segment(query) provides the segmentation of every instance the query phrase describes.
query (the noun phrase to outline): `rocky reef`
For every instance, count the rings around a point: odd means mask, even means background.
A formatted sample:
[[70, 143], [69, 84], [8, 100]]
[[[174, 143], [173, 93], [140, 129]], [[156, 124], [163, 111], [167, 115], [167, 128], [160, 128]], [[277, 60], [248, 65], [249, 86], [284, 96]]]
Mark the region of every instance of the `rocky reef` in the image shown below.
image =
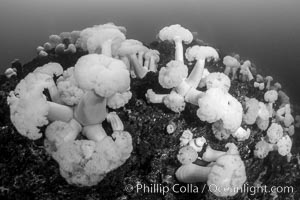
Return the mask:
[[[300, 198], [300, 129], [296, 128], [294, 137], [290, 160], [274, 151], [263, 159], [255, 157], [254, 152], [256, 144], [266, 135], [266, 131], [262, 131], [256, 126], [249, 126], [252, 134], [244, 141], [237, 141], [232, 135], [226, 140], [217, 140], [212, 132], [212, 124], [200, 121], [197, 115], [197, 105], [186, 104], [185, 109], [180, 113], [173, 112], [162, 104], [152, 104], [148, 102], [145, 96], [148, 89], [152, 89], [157, 93], [163, 94], [172, 90], [162, 88], [158, 80], [158, 73], [150, 73], [141, 79], [131, 79], [131, 87], [132, 97], [125, 106], [114, 110], [123, 121], [125, 130], [131, 134], [133, 149], [131, 155], [125, 163], [117, 169], [109, 172], [101, 182], [94, 186], [88, 187], [79, 187], [68, 184], [60, 174], [59, 166], [45, 150], [43, 141], [44, 136], [40, 139], [33, 141], [21, 136], [14, 127], [10, 119], [10, 111], [6, 101], [10, 91], [15, 89], [16, 85], [29, 73], [33, 71], [38, 67], [51, 62], [59, 63], [64, 70], [75, 65], [78, 59], [89, 52], [77, 47], [77, 51], [71, 54], [59, 54], [53, 50], [47, 51], [47, 55], [38, 56], [30, 62], [23, 65], [17, 61], [12, 64], [12, 68], [18, 68], [18, 75], [8, 78], [2, 74], [0, 78], [0, 189], [0, 196], [4, 199], [84, 199], [88, 200], [105, 199], [127, 200], [131, 199], [168, 200], [191, 199], [224, 199], [213, 194], [205, 183], [184, 184], [179, 182], [175, 177], [175, 171], [181, 164], [177, 159], [177, 155], [180, 148], [179, 143], [182, 132], [188, 129], [194, 133], [194, 137], [204, 137], [213, 149], [226, 151], [225, 144], [230, 142], [236, 145], [246, 168], [247, 180], [245, 184], [248, 189], [239, 193], [233, 197], [227, 197], [227, 199], [286, 199], [295, 200]], [[264, 90], [260, 90], [253, 86], [255, 81], [243, 81], [238, 78], [232, 81], [229, 93], [239, 101], [244, 101], [246, 97], [264, 101]], [[174, 59], [174, 54], [175, 47], [173, 43], [168, 41], [153, 41], [148, 47], [158, 51], [161, 59], [158, 63], [158, 70]], [[210, 72], [223, 72], [226, 67], [221, 60], [213, 63], [208, 63]], [[277, 186], [282, 189], [286, 188], [284, 192], [262, 192], [250, 190], [252, 186], [266, 186], [267, 191], [271, 191], [272, 187]], [[195, 38], [189, 45], [183, 45], [184, 50], [195, 45], [203, 45], [204, 43]], [[159, 190], [165, 187], [172, 188], [175, 184], [177, 189], [164, 193]], [[112, 132], [110, 125], [104, 120], [103, 127], [108, 133]], [[144, 191], [138, 189], [138, 185], [144, 185], [153, 189]], [[174, 130], [170, 132], [167, 129], [168, 125], [174, 126]], [[225, 52], [219, 51], [220, 57], [224, 57]], [[187, 65], [190, 72], [194, 63]], [[262, 69], [254, 69], [251, 71], [258, 71]], [[181, 187], [187, 190], [179, 191]], [[274, 107], [279, 107], [275, 102]], [[287, 186], [291, 188], [287, 192]]]

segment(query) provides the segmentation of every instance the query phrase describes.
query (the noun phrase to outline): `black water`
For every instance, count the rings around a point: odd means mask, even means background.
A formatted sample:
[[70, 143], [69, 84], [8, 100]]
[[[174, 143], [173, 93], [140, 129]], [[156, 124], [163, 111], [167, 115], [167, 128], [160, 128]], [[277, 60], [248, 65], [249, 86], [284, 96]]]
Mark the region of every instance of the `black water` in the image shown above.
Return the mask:
[[20, 58], [23, 63], [33, 59], [36, 47], [44, 43], [50, 34], [77, 29], [82, 29], [86, 27], [111, 21], [118, 25], [122, 25], [128, 28], [128, 38], [132, 38], [147, 42], [154, 40], [157, 32], [166, 25], [179, 23], [193, 31], [197, 31], [201, 39], [227, 52], [237, 52], [243, 57], [249, 59], [264, 71], [266, 75], [271, 75], [282, 84], [294, 101], [300, 102], [300, 94], [299, 90], [300, 84], [300, 1], [296, 0], [181, 0], [112, 0], [108, 1], [96, 0], [54, 0], [50, 1], [38, 0], [0, 0], [0, 70], [4, 70], [14, 58]]

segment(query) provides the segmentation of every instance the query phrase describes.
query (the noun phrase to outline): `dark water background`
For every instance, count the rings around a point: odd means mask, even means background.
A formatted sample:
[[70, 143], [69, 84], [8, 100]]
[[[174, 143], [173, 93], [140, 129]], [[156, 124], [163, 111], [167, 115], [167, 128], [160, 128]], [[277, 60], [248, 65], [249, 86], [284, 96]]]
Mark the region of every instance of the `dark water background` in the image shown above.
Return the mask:
[[107, 22], [113, 22], [118, 25], [124, 25], [128, 31], [127, 37], [149, 42], [153, 41], [157, 32], [166, 25], [179, 23], [193, 31], [197, 31], [201, 39], [227, 52], [237, 52], [243, 57], [249, 59], [264, 71], [264, 75], [271, 75], [282, 84], [294, 101], [300, 103], [300, 55], [300, 0], [294, 0], [174, 0], [113, 0], [107, 1], [97, 0], [0, 0], [0, 71], [4, 70], [14, 58], [20, 58], [23, 63], [31, 60], [35, 55], [35, 50], [37, 46], [42, 44], [47, 40], [49, 35], [65, 31], [80, 30], [86, 27]]

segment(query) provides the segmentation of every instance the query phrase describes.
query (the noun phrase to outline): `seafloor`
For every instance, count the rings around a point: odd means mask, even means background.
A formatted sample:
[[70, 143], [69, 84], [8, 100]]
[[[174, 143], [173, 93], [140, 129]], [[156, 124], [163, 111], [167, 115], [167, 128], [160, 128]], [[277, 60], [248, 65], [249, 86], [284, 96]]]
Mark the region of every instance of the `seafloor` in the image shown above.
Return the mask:
[[[300, 164], [296, 156], [300, 151], [300, 134], [298, 128], [293, 138], [292, 160], [288, 163], [286, 158], [281, 156], [276, 152], [270, 153], [268, 157], [262, 160], [253, 156], [254, 145], [266, 134], [255, 127], [251, 127], [252, 131], [251, 137], [243, 142], [238, 142], [233, 138], [221, 142], [215, 139], [211, 131], [211, 125], [200, 121], [196, 115], [197, 108], [192, 105], [187, 105], [185, 110], [180, 115], [173, 112], [162, 105], [148, 104], [143, 94], [151, 87], [157, 94], [167, 91], [159, 86], [156, 75], [143, 80], [133, 79], [131, 85], [133, 96], [128, 104], [123, 108], [116, 111], [124, 123], [125, 129], [132, 134], [134, 148], [131, 156], [124, 165], [108, 174], [97, 186], [89, 187], [78, 187], [70, 185], [60, 176], [58, 164], [47, 154], [43, 146], [43, 139], [32, 141], [18, 134], [10, 121], [9, 110], [6, 100], [8, 94], [25, 75], [38, 67], [51, 61], [60, 63], [65, 69], [75, 64], [78, 58], [86, 53], [78, 49], [77, 54], [60, 56], [52, 52], [47, 57], [41, 58], [37, 57], [27, 64], [17, 66], [19, 75], [8, 80], [3, 74], [0, 78], [1, 89], [0, 96], [0, 199], [37, 199], [42, 200], [51, 199], [84, 199], [91, 200], [98, 199], [105, 200], [116, 199], [120, 200], [133, 199], [149, 199], [153, 200], [168, 199], [222, 199], [215, 196], [201, 183], [195, 185], [202, 190], [195, 193], [180, 193], [170, 192], [166, 194], [136, 191], [135, 189], [131, 192], [126, 191], [127, 185], [145, 184], [149, 186], [152, 184], [173, 185], [177, 182], [174, 177], [174, 172], [180, 165], [176, 157], [179, 147], [179, 138], [183, 130], [190, 129], [197, 136], [204, 136], [214, 149], [225, 150], [223, 145], [230, 141], [237, 145], [246, 167], [247, 177], [247, 185], [251, 186], [259, 182], [269, 189], [273, 186], [293, 186], [294, 192], [277, 193], [277, 199], [300, 200]], [[253, 88], [253, 82], [244, 83], [237, 80], [232, 82], [230, 93], [240, 100], [246, 96], [254, 97], [263, 102], [263, 92]], [[160, 52], [159, 68], [174, 58], [174, 45], [167, 42], [152, 42], [150, 47]], [[246, 191], [228, 199], [276, 199], [276, 194], [264, 192], [256, 192]], [[221, 61], [210, 66], [210, 71], [223, 71], [224, 67]], [[171, 122], [175, 123], [177, 128], [173, 134], [166, 133], [166, 127]], [[106, 131], [111, 134], [110, 127], [104, 124]], [[195, 45], [196, 41], [189, 45]], [[14, 65], [19, 65], [15, 61]]]

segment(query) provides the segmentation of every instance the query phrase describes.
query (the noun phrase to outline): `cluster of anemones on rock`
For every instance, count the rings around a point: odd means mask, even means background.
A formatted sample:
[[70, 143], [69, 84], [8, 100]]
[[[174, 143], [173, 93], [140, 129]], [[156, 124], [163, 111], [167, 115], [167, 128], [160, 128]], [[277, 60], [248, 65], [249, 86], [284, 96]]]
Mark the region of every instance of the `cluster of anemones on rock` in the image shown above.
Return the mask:
[[[281, 90], [281, 86], [278, 82], [271, 86], [272, 77], [268, 76], [264, 78], [258, 74], [253, 85], [261, 90], [266, 90], [264, 97], [265, 102], [260, 102], [254, 98], [247, 98], [243, 101], [244, 109], [241, 103], [231, 95], [229, 93], [231, 82], [229, 77], [233, 80], [237, 79], [243, 82], [254, 82], [254, 77], [251, 71], [251, 63], [248, 59], [241, 64], [239, 56], [225, 56], [222, 61], [225, 66], [225, 73], [215, 72], [211, 73], [205, 68], [205, 62], [216, 61], [219, 59], [218, 53], [214, 48], [207, 46], [200, 46], [196, 45], [187, 49], [185, 55], [188, 61], [196, 60], [193, 70], [188, 75], [188, 67], [184, 64], [182, 42], [189, 43], [194, 39], [190, 31], [178, 25], [172, 25], [161, 30], [158, 35], [161, 40], [170, 40], [175, 42], [176, 51], [175, 54], [175, 60], [170, 61], [166, 67], [162, 67], [159, 72], [159, 82], [162, 87], [172, 89], [171, 94], [157, 94], [150, 89], [147, 92], [146, 96], [151, 103], [164, 103], [166, 107], [175, 112], [180, 112], [184, 110], [186, 102], [198, 106], [197, 115], [201, 121], [212, 123], [212, 130], [216, 138], [220, 140], [226, 140], [231, 136], [235, 137], [238, 141], [244, 141], [249, 138], [251, 131], [250, 126], [255, 124], [263, 131], [267, 131], [267, 136], [257, 143], [254, 153], [256, 157], [263, 158], [272, 150], [278, 150], [279, 154], [283, 156], [287, 156], [288, 160], [291, 156], [292, 139], [289, 137], [294, 134], [294, 120], [289, 105], [289, 100], [286, 94]], [[232, 188], [241, 188], [246, 179], [245, 168], [236, 147], [234, 152], [230, 149], [235, 145], [230, 143], [226, 145], [231, 148], [226, 152], [221, 152], [213, 150], [209, 147], [204, 148], [206, 141], [203, 137], [193, 139], [191, 132], [188, 131], [183, 133], [181, 140], [182, 147], [179, 152], [178, 159], [183, 165], [177, 170], [176, 175], [177, 179], [183, 182], [200, 182], [207, 181], [208, 184], [214, 184], [224, 189], [214, 192], [219, 196], [230, 196], [235, 195], [238, 191]], [[273, 105], [278, 99], [279, 95], [281, 103], [279, 110], [275, 111]], [[198, 89], [205, 86], [207, 90], [203, 92]], [[195, 165], [200, 159], [203, 166]], [[231, 190], [224, 190], [227, 188], [231, 188]], [[242, 127], [250, 127], [245, 129]]]
[[[71, 184], [86, 186], [95, 185], [104, 178], [106, 174], [122, 165], [130, 156], [133, 149], [131, 135], [124, 130], [124, 126], [118, 115], [114, 112], [107, 113], [107, 107], [117, 109], [126, 105], [132, 96], [130, 89], [130, 75], [142, 78], [147, 71], [156, 71], [159, 58], [158, 51], [147, 48], [139, 41], [125, 38], [126, 28], [109, 23], [102, 25], [94, 26], [80, 31], [64, 32], [58, 35], [51, 35], [48, 42], [37, 48], [39, 56], [45, 56], [54, 52], [57, 56], [76, 52], [76, 48], [80, 48], [90, 53], [79, 58], [75, 66], [64, 71], [61, 65], [57, 63], [49, 63], [37, 68], [20, 81], [15, 90], [10, 93], [7, 101], [10, 106], [11, 120], [19, 133], [33, 140], [43, 137], [40, 128], [46, 125], [45, 136], [45, 146], [48, 153], [59, 163], [61, 175]], [[111, 124], [113, 132], [110, 137], [101, 125], [105, 120]], [[81, 133], [87, 139], [81, 140], [76, 140]], [[45, 89], [49, 92], [50, 100], [44, 94]]]
[[[150, 103], [162, 103], [171, 110], [178, 113], [182, 112], [185, 108], [186, 102], [198, 106], [197, 115], [199, 119], [212, 124], [212, 132], [218, 140], [225, 140], [232, 136], [241, 142], [247, 140], [251, 133], [250, 125], [256, 124], [262, 131], [267, 131], [267, 136], [256, 145], [255, 155], [261, 158], [265, 157], [270, 150], [277, 149], [282, 156], [289, 155], [292, 143], [290, 137], [294, 132], [294, 122], [286, 95], [280, 90], [281, 86], [277, 83], [271, 86], [271, 78], [265, 79], [259, 75], [254, 76], [251, 71], [252, 67], [250, 61], [245, 61], [241, 64], [239, 56], [224, 56], [223, 63], [226, 67], [224, 73], [218, 72], [210, 72], [205, 68], [206, 62], [215, 62], [220, 59], [218, 51], [212, 47], [196, 45], [188, 48], [184, 54], [182, 43], [188, 44], [193, 41], [193, 36], [190, 31], [177, 24], [163, 28], [158, 35], [160, 40], [175, 41], [175, 59], [168, 63], [157, 72], [157, 64], [160, 59], [158, 51], [147, 48], [141, 42], [131, 39], [126, 39], [126, 28], [109, 23], [102, 25], [94, 26], [81, 31], [65, 32], [58, 35], [52, 35], [43, 47], [37, 47], [40, 56], [47, 56], [47, 51], [55, 50], [55, 54], [75, 53], [78, 47], [90, 53], [81, 57], [74, 66], [64, 71], [58, 63], [49, 63], [36, 69], [25, 77], [10, 94], [8, 101], [11, 112], [11, 120], [20, 134], [32, 139], [38, 139], [42, 137], [39, 127], [47, 126], [45, 133], [45, 145], [47, 150], [59, 164], [61, 174], [70, 183], [80, 185], [93, 185], [101, 181], [107, 173], [123, 164], [130, 156], [132, 149], [132, 142], [131, 135], [125, 131], [122, 121], [115, 112], [107, 113], [107, 107], [115, 109], [125, 106], [131, 98], [130, 85], [130, 76], [142, 79], [146, 76], [148, 72], [158, 73], [158, 82], [164, 88], [171, 89], [170, 94], [156, 94], [150, 87], [145, 96]], [[190, 131], [185, 131], [181, 138], [181, 148], [177, 157], [182, 164], [176, 173], [176, 177], [180, 181], [189, 183], [206, 181], [210, 184], [217, 184], [220, 188], [241, 187], [246, 180], [245, 166], [239, 155], [237, 147], [232, 143], [225, 145], [230, 149], [226, 152], [213, 150], [204, 137], [194, 138]], [[236, 79], [245, 82], [254, 81], [254, 86], [262, 90], [267, 89], [264, 98], [265, 102], [260, 102], [253, 98], [247, 98], [241, 103], [229, 93], [231, 81]], [[112, 136], [108, 136], [102, 126], [104, 119], [112, 125], [113, 132]], [[231, 196], [237, 193], [236, 189], [222, 192], [215, 192], [219, 196]], [[188, 68], [184, 62], [184, 56], [190, 62], [196, 61], [192, 71], [188, 74]], [[279, 98], [282, 104], [276, 112], [273, 105]], [[81, 132], [87, 138], [83, 140], [75, 140]], [[43, 92], [47, 88], [51, 99], [47, 100]], [[206, 87], [206, 91], [198, 89]], [[201, 160], [200, 164], [194, 164]]]

